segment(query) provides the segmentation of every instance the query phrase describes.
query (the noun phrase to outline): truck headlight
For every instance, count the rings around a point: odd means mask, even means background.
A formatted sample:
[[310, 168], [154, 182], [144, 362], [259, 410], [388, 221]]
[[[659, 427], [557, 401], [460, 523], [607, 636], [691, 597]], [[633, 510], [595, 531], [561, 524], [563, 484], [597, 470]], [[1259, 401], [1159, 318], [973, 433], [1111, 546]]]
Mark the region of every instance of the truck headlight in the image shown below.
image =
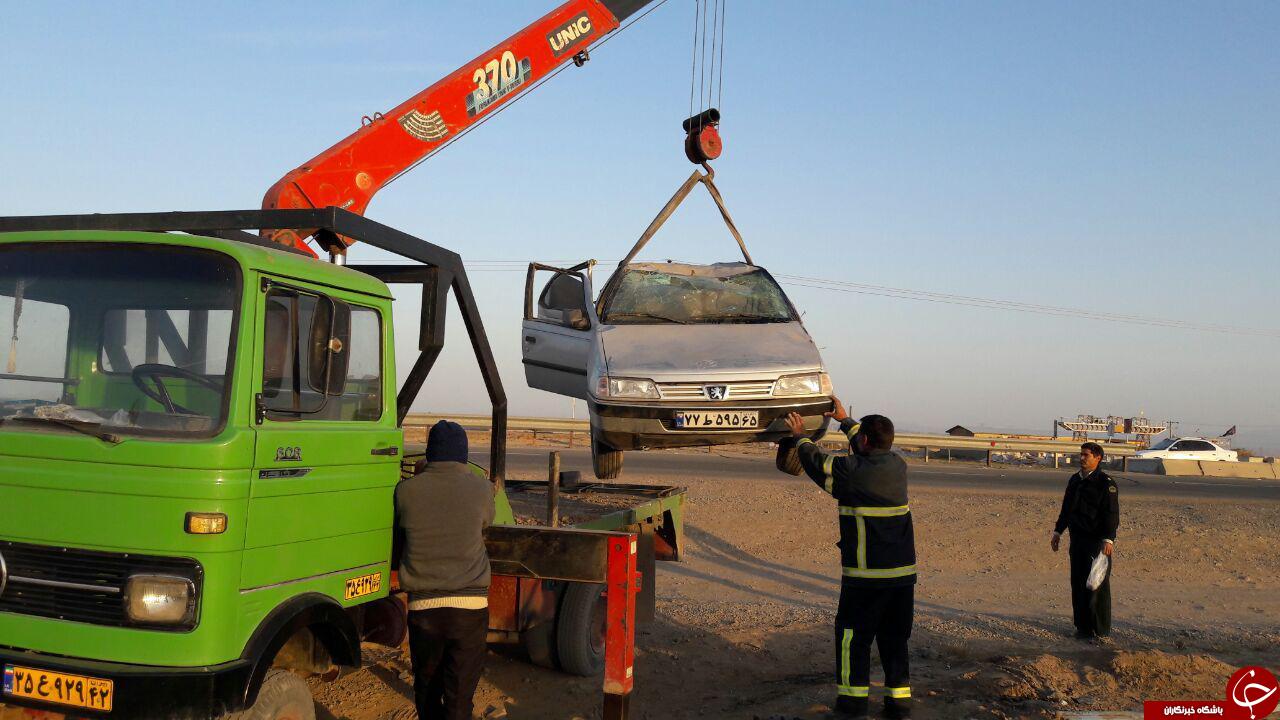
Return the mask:
[[127, 616], [133, 623], [159, 625], [176, 625], [191, 624], [194, 618], [196, 602], [194, 582], [188, 578], [162, 575], [133, 575], [128, 580], [125, 589], [125, 601]]
[[829, 375], [819, 372], [785, 376], [778, 379], [774, 389], [774, 396], [780, 396], [831, 395], [832, 387]]
[[621, 378], [600, 376], [597, 387], [597, 395], [601, 397], [637, 399], [661, 399], [656, 386], [652, 380], [635, 378]]

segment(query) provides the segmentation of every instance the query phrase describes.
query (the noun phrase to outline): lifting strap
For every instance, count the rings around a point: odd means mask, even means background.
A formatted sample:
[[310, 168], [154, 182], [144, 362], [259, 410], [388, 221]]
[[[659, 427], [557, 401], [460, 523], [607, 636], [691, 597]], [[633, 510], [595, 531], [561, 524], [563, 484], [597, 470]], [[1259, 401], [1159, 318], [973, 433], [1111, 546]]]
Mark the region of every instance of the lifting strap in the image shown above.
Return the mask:
[[743, 240], [725, 206], [721, 196], [713, 181], [715, 173], [709, 165], [703, 163], [706, 173], [695, 169], [693, 173], [681, 186], [657, 215], [624, 259], [620, 262], [619, 267], [629, 264], [679, 206], [698, 183], [704, 184], [716, 204], [725, 223], [737, 242], [747, 264], [754, 265]]
[[19, 338], [18, 333], [18, 326], [23, 304], [25, 288], [25, 279], [18, 278], [15, 284], [14, 303], [12, 321], [12, 334], [6, 369], [8, 374], [15, 374], [17, 370], [16, 363]]

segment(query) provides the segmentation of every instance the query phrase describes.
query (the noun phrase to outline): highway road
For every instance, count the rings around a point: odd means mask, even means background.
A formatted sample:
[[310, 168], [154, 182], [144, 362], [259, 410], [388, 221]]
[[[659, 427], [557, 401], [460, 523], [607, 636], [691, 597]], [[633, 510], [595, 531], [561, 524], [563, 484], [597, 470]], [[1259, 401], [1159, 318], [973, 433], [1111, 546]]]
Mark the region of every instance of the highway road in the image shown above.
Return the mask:
[[[808, 482], [782, 473], [774, 468], [772, 455], [746, 455], [689, 451], [628, 452], [625, 457], [623, 479], [630, 475], [661, 475], [669, 484], [678, 484], [681, 477], [720, 478], [729, 481], [740, 478], [775, 479], [780, 482]], [[1061, 492], [1072, 470], [1065, 468], [1061, 470], [999, 466], [989, 468], [977, 463], [932, 461], [928, 465], [912, 460], [909, 479], [914, 487], [977, 489], [999, 488], [1032, 491]], [[1123, 495], [1225, 499], [1239, 501], [1280, 503], [1280, 481], [1170, 476], [1113, 472]], [[545, 478], [549, 448], [514, 447], [508, 450], [508, 474], [514, 477]], [[581, 470], [586, 481], [592, 478], [590, 456], [586, 449], [560, 449], [563, 470]], [[485, 465], [486, 453], [474, 453], [472, 459]]]

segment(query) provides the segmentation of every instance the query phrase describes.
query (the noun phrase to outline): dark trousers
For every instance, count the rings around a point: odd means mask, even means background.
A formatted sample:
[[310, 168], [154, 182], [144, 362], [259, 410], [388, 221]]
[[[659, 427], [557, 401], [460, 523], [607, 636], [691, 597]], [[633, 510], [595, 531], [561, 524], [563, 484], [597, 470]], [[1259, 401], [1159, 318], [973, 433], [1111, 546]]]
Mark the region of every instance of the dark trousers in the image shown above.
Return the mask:
[[448, 607], [409, 612], [409, 637], [417, 712], [420, 720], [469, 720], [472, 716], [473, 697], [483, 670], [487, 649], [488, 609], [473, 610]]
[[1070, 563], [1070, 582], [1073, 612], [1073, 620], [1078, 635], [1107, 637], [1111, 630], [1111, 606], [1110, 579], [1114, 562], [1113, 558], [1103, 582], [1096, 591], [1090, 591], [1086, 585], [1087, 580], [1093, 560], [1101, 550], [1103, 543], [1101, 539], [1085, 538], [1077, 539], [1073, 537], [1069, 551]]
[[914, 585], [894, 587], [872, 588], [843, 584], [841, 590], [835, 626], [838, 694], [842, 697], [867, 698], [869, 691], [871, 644], [877, 643], [884, 672], [886, 696], [904, 704], [910, 698], [908, 645], [913, 623]]

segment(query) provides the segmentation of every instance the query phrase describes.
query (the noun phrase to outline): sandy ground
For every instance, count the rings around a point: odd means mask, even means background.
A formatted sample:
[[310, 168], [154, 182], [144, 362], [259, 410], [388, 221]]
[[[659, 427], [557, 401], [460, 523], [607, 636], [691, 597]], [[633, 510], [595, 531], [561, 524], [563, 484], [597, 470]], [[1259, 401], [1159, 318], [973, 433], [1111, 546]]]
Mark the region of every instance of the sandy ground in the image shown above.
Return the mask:
[[[1262, 664], [1280, 674], [1280, 502], [1252, 506], [1216, 500], [1122, 499], [1122, 519], [1113, 583], [1114, 643], [1103, 647], [1072, 640], [1066, 553], [1050, 553], [1047, 540], [1060, 498], [1057, 493], [920, 489], [911, 494], [921, 569], [911, 656], [916, 718], [1009, 718], [1070, 716], [1086, 710], [1140, 710], [1142, 699], [1222, 699], [1229, 674], [1243, 664]], [[685, 561], [659, 564], [657, 621], [637, 631], [636, 687], [632, 717], [649, 719], [736, 718], [829, 718], [834, 657], [831, 626], [838, 592], [837, 529], [833, 501], [812, 484], [795, 480], [711, 480], [635, 475], [624, 482], [685, 485], [688, 489]], [[531, 666], [517, 648], [494, 648], [476, 699], [476, 717], [533, 720], [601, 717], [601, 683]], [[366, 644], [366, 667], [332, 682], [311, 679], [319, 719], [380, 720], [411, 703], [408, 651]], [[873, 710], [879, 706], [879, 672], [873, 675]], [[538, 447], [562, 443], [540, 437]]]
[[[1280, 503], [1246, 507], [1217, 500], [1125, 499], [1113, 582], [1115, 642], [1100, 647], [1072, 640], [1065, 551], [1054, 555], [1046, 542], [1060, 498], [1056, 493], [922, 489], [912, 494], [921, 571], [912, 655], [916, 718], [1049, 717], [1088, 710], [1139, 710], [1143, 699], [1222, 699], [1229, 674], [1243, 663], [1280, 668]], [[796, 481], [724, 481], [630, 475], [624, 481], [688, 486], [685, 561], [659, 564], [657, 621], [638, 630], [634, 718], [821, 718], [829, 716], [834, 655], [831, 627], [838, 590], [837, 528], [832, 501], [813, 485]], [[567, 676], [528, 665], [515, 648], [493, 650], [476, 702], [476, 717], [543, 718], [599, 718], [601, 681]], [[370, 667], [326, 685], [315, 680], [318, 718], [373, 720], [409, 704], [411, 692], [407, 653], [367, 645]]]

